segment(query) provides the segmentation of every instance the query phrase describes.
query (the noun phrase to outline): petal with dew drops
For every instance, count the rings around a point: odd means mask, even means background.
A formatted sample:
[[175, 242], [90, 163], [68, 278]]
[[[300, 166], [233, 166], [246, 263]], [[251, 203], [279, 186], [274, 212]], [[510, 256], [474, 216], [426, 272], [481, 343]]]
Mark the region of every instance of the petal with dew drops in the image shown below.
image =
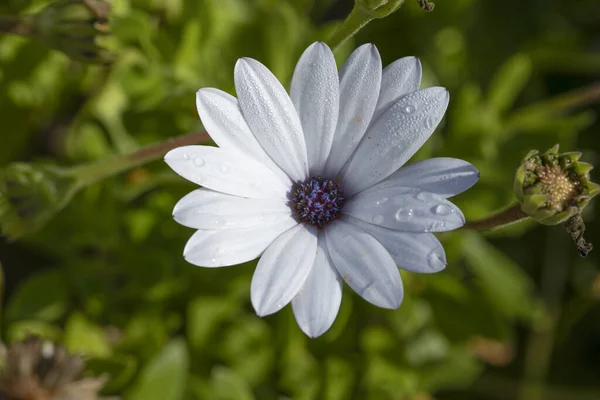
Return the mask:
[[449, 96], [446, 89], [439, 87], [433, 87], [408, 94], [399, 100], [385, 112], [369, 129], [344, 169], [343, 179], [345, 193], [349, 196], [359, 192], [378, 183], [400, 168], [423, 144], [431, 135], [443, 117], [449, 101]]
[[179, 223], [188, 227], [207, 230], [216, 229], [238, 229], [272, 224], [292, 216], [290, 206], [283, 200], [252, 199], [229, 195], [204, 188], [200, 188], [183, 197], [176, 205], [173, 212], [174, 219]]
[[437, 238], [431, 233], [420, 233], [399, 231], [377, 226], [349, 216], [342, 216], [343, 220], [359, 227], [375, 238], [378, 242], [382, 244], [390, 254], [399, 268], [418, 273], [434, 273], [443, 270], [447, 264], [445, 253], [443, 247]]
[[358, 294], [370, 303], [383, 308], [395, 309], [399, 307], [403, 298], [403, 286], [399, 271], [393, 259], [384, 247], [374, 238], [363, 230], [354, 225], [338, 220], [325, 227], [327, 246], [331, 259], [343, 280]]
[[373, 187], [379, 189], [402, 186], [405, 187], [415, 187], [425, 191], [437, 194], [444, 198], [448, 198], [464, 192], [473, 186], [479, 180], [479, 171], [471, 164], [465, 161], [459, 159], [439, 157], [418, 161], [402, 167], [397, 171]]
[[272, 170], [255, 160], [244, 155], [238, 151], [206, 146], [184, 146], [172, 150], [165, 155], [165, 161], [174, 171], [186, 179], [204, 187], [220, 192], [243, 197], [265, 199], [285, 199], [290, 188], [279, 179]]
[[259, 143], [267, 153], [294, 182], [305, 180], [308, 176], [307, 149], [301, 123], [293, 103], [284, 88], [274, 75], [262, 63], [250, 58], [240, 58], [236, 64], [234, 74], [235, 85], [239, 104], [245, 119]]
[[189, 240], [184, 249], [184, 258], [192, 264], [204, 267], [218, 267], [234, 265], [257, 259], [272, 242], [284, 232], [298, 224], [291, 216], [271, 225], [263, 225], [240, 229], [218, 230], [198, 230]]
[[327, 250], [326, 240], [324, 232], [319, 232], [317, 254], [309, 276], [301, 289], [292, 301], [292, 307], [297, 323], [305, 334], [312, 338], [320, 336], [328, 330], [334, 322], [340, 307], [342, 296], [342, 281], [331, 260]]
[[291, 185], [291, 181], [285, 172], [281, 170], [265, 152], [252, 133], [242, 113], [236, 98], [225, 92], [212, 88], [204, 88], [197, 91], [196, 98], [196, 103], [199, 115], [205, 128], [215, 143], [221, 148], [229, 150], [237, 150], [264, 164], [276, 173], [285, 184]]
[[382, 67], [379, 52], [373, 44], [365, 44], [356, 49], [340, 69], [340, 104], [338, 121], [332, 147], [325, 168], [325, 175], [329, 177], [335, 177], [354, 151], [367, 130], [377, 104], [381, 82]]
[[421, 64], [418, 58], [414, 57], [404, 57], [393, 62], [384, 69], [382, 75], [381, 88], [376, 108], [372, 119], [371, 124], [375, 121], [391, 106], [399, 99], [406, 94], [419, 90], [421, 82], [422, 70]]
[[296, 65], [291, 85], [290, 96], [300, 118], [307, 146], [309, 168], [311, 176], [323, 174], [323, 170], [332, 145], [337, 123], [339, 107], [339, 81], [337, 67], [333, 54], [327, 45], [322, 42], [316, 42], [307, 48]]
[[251, 302], [257, 314], [263, 316], [277, 312], [291, 301], [297, 294], [304, 284], [312, 268], [317, 251], [317, 232], [315, 227], [299, 224], [278, 237], [267, 249], [262, 256], [254, 273], [251, 284]]
[[465, 219], [459, 208], [444, 198], [436, 194], [422, 191], [417, 188], [393, 187], [382, 189], [369, 189], [348, 200], [341, 212], [372, 224], [392, 229], [413, 232], [439, 232], [452, 230], [464, 225]]

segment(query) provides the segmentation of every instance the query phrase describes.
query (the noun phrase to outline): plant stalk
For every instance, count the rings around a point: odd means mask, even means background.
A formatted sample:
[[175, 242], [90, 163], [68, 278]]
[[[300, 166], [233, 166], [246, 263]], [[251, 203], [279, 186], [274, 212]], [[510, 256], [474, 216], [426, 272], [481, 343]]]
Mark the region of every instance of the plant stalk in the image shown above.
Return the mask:
[[480, 220], [467, 222], [461, 229], [468, 229], [482, 232], [500, 228], [523, 220], [529, 218], [527, 214], [521, 210], [521, 206], [517, 201], [508, 207], [490, 216]]

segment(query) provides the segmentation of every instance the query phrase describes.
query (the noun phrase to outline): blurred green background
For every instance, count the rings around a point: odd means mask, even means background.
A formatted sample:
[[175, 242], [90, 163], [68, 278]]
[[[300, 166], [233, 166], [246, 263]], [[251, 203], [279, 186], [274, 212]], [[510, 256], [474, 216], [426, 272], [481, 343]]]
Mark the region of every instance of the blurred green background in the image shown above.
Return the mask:
[[[255, 263], [220, 269], [203, 269], [185, 263], [181, 252], [192, 231], [175, 223], [170, 215], [175, 202], [194, 188], [158, 160], [92, 186], [80, 193], [41, 230], [11, 243], [0, 238], [0, 261], [4, 273], [0, 331], [4, 344], [20, 339], [32, 331], [89, 356], [87, 374], [111, 374], [104, 392], [133, 400], [371, 399], [410, 400], [600, 400], [600, 249], [581, 259], [564, 229], [526, 222], [486, 235], [461, 230], [440, 235], [448, 254], [448, 269], [432, 276], [403, 273], [406, 295], [399, 311], [381, 310], [363, 301], [346, 287], [339, 316], [329, 333], [313, 341], [298, 329], [290, 308], [263, 319], [256, 317], [249, 302], [249, 284]], [[198, 87], [217, 87], [233, 93], [233, 65], [243, 55], [265, 62], [282, 81], [288, 83], [299, 55], [310, 42], [326, 39], [352, 9], [352, 0], [112, 0], [110, 49], [117, 55], [111, 66], [88, 66], [35, 42], [12, 35], [0, 35], [0, 168], [14, 161], [48, 161], [65, 167], [134, 151], [139, 146], [202, 130], [193, 97]], [[416, 157], [449, 156], [468, 160], [481, 171], [481, 180], [473, 189], [455, 199], [469, 220], [481, 218], [513, 200], [512, 181], [515, 169], [529, 149], [545, 150], [558, 142], [564, 151], [581, 150], [585, 161], [597, 164], [599, 151], [600, 2], [596, 0], [469, 0], [437, 1], [434, 12], [424, 12], [415, 0], [408, 0], [396, 14], [372, 22], [336, 54], [340, 63], [358, 43], [376, 43], [385, 65], [408, 54], [422, 59], [425, 86], [447, 86], [452, 98], [444, 121]], [[33, 0], [2, 0], [0, 14], [33, 12], [48, 2]], [[593, 204], [586, 209], [587, 239], [600, 246], [600, 228]]]

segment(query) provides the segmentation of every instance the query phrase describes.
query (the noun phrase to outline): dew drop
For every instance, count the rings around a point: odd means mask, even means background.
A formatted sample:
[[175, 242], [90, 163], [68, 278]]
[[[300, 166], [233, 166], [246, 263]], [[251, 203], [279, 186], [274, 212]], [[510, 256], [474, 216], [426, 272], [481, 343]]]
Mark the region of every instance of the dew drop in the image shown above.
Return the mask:
[[229, 172], [229, 168], [227, 166], [223, 165], [222, 164], [219, 168], [219, 171], [223, 174], [225, 174]]
[[441, 216], [445, 216], [450, 214], [454, 212], [454, 210], [450, 207], [448, 205], [442, 204], [440, 204], [434, 207], [434, 213]]
[[445, 227], [445, 223], [441, 221], [432, 222], [427, 231], [430, 232], [440, 232]]
[[377, 205], [381, 205], [386, 203], [388, 200], [388, 198], [386, 197], [381, 197], [376, 203]]
[[414, 113], [416, 109], [414, 105], [406, 105], [402, 110], [402, 112], [406, 114], [410, 114]]
[[417, 194], [416, 198], [421, 201], [426, 202], [431, 202], [435, 200], [436, 200], [436, 198], [435, 194], [427, 192], [421, 192]]
[[185, 160], [189, 160], [190, 159], [190, 155], [188, 153], [184, 153], [183, 157]]
[[440, 254], [438, 254], [436, 250], [432, 250], [427, 256], [427, 261], [429, 265], [433, 270], [438, 271], [444, 268], [446, 264]]
[[381, 224], [384, 220], [384, 219], [383, 215], [375, 215], [374, 217], [373, 215], [372, 221], [376, 224]]
[[395, 217], [397, 221], [402, 222], [406, 222], [410, 220], [413, 216], [413, 211], [412, 209], [408, 209], [400, 208], [396, 213]]
[[205, 165], [205, 164], [204, 160], [200, 158], [196, 158], [194, 161], [194, 165], [197, 167], [201, 167]]
[[226, 222], [226, 220], [224, 218], [218, 217], [214, 219], [214, 224], [220, 227], [224, 226]]
[[425, 119], [425, 122], [424, 122], [427, 129], [433, 129], [434, 125], [435, 125], [433, 117], [429, 117]]

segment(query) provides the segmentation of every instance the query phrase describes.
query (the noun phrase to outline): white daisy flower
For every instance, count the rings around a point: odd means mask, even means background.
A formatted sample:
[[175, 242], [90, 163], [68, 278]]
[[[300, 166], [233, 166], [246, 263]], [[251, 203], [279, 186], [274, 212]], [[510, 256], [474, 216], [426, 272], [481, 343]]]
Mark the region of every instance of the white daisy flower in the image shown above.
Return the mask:
[[441, 271], [447, 265], [443, 248], [432, 232], [448, 231], [462, 226], [466, 220], [460, 210], [446, 199], [470, 188], [478, 180], [478, 171], [466, 161], [449, 158], [434, 158], [402, 167], [430, 136], [444, 115], [449, 99], [447, 89], [436, 87], [420, 90], [421, 64], [415, 57], [402, 58], [382, 70], [380, 55], [373, 44], [363, 45], [353, 52], [338, 73], [333, 54], [326, 44], [317, 41], [306, 50], [296, 66], [289, 95], [273, 74], [262, 64], [254, 59], [242, 58], [236, 64], [234, 73], [237, 98], [211, 87], [197, 91], [197, 109], [206, 130], [219, 147], [187, 146], [170, 151], [165, 158], [170, 167], [181, 176], [202, 186], [179, 201], [174, 210], [174, 218], [178, 223], [198, 230], [185, 246], [184, 257], [189, 263], [205, 267], [224, 267], [260, 258], [251, 283], [251, 301], [259, 317], [275, 313], [291, 302], [298, 325], [310, 337], [320, 336], [331, 327], [340, 307], [343, 281], [367, 301], [379, 307], [397, 309], [403, 300], [403, 287], [398, 268], [421, 273]]

